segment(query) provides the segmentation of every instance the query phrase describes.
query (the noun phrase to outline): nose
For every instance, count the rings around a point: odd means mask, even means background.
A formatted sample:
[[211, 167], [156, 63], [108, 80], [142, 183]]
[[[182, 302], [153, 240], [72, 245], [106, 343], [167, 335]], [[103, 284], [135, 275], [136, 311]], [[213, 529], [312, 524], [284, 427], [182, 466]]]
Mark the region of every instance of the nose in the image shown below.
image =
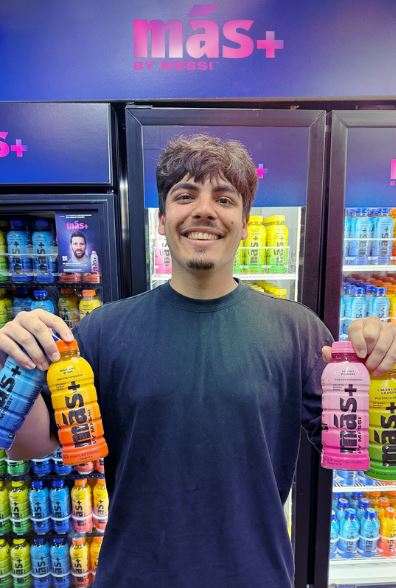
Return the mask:
[[192, 213], [193, 218], [197, 219], [206, 218], [211, 220], [215, 219], [217, 215], [214, 201], [211, 194], [207, 194], [203, 193], [196, 198], [194, 202], [194, 207]]

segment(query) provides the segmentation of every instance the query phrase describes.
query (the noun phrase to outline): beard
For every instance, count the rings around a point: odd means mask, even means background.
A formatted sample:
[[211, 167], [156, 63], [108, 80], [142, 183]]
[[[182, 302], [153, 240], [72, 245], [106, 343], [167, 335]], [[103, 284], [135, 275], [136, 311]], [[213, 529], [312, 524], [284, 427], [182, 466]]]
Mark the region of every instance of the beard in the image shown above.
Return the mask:
[[208, 270], [213, 269], [214, 265], [214, 262], [208, 260], [202, 259], [193, 259], [187, 262], [187, 266], [189, 269], [200, 270]]

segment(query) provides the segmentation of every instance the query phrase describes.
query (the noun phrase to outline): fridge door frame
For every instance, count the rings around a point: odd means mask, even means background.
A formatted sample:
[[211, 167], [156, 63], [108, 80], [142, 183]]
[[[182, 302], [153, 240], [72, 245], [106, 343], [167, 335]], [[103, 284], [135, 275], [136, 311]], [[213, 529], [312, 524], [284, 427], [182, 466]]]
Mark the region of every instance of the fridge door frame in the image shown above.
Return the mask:
[[52, 194], [47, 193], [43, 194], [0, 194], [0, 215], [9, 213], [22, 215], [28, 212], [37, 212], [46, 210], [75, 212], [80, 211], [98, 211], [100, 216], [101, 244], [103, 254], [102, 269], [102, 279], [101, 283], [104, 301], [107, 302], [119, 299], [120, 292], [119, 281], [120, 272], [118, 267], [120, 262], [117, 252], [120, 251], [117, 240], [115, 194]]
[[[348, 129], [353, 128], [396, 128], [396, 111], [388, 111], [356, 110], [358, 111], [336, 110], [329, 115], [331, 124], [331, 136], [329, 170], [329, 185], [327, 219], [324, 235], [326, 245], [325, 252], [325, 270], [323, 274], [323, 320], [336, 340], [338, 337], [340, 297], [342, 282], [343, 240], [347, 161]], [[332, 481], [332, 471], [319, 468], [316, 516], [314, 588], [328, 588], [330, 528]], [[338, 235], [342, 235], [342, 239], [332, 238]]]
[[[178, 108], [126, 105], [126, 129], [130, 228], [132, 295], [147, 290], [144, 189], [143, 160], [143, 137], [142, 128], [147, 125], [210, 126], [305, 127], [309, 128], [308, 142], [307, 197], [305, 212], [304, 254], [299, 281], [299, 300], [315, 312], [320, 311], [320, 279], [322, 267], [322, 228], [324, 208], [324, 176], [326, 112], [322, 110], [266, 110], [242, 108], [192, 108]], [[312, 518], [312, 505], [316, 503], [316, 478], [320, 454], [308, 442], [306, 435], [302, 433], [300, 451], [293, 491], [294, 519], [292, 540], [295, 554], [295, 588], [305, 588], [313, 574], [312, 550], [314, 522]]]

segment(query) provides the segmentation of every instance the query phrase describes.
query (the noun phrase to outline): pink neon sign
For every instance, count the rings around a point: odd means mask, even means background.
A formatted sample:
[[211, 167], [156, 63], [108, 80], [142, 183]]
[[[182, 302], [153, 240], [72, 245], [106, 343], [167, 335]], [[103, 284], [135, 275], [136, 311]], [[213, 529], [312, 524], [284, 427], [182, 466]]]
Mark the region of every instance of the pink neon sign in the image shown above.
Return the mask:
[[14, 144], [9, 145], [5, 140], [8, 136], [8, 132], [4, 131], [0, 131], [0, 139], [4, 140], [0, 140], [0, 158], [7, 157], [11, 152], [15, 152], [17, 158], [23, 157], [23, 153], [28, 150], [28, 146], [23, 144], [21, 139], [16, 139]]

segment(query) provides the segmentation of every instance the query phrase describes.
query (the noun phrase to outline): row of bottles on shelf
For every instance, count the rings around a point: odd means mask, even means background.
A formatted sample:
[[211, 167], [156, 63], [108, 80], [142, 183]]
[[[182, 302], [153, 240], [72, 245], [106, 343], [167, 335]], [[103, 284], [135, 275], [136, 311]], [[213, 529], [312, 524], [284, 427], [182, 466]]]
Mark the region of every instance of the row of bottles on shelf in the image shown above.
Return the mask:
[[[36, 281], [34, 282], [51, 283], [57, 281], [58, 261], [58, 252], [54, 227], [48, 219], [38, 218], [33, 221], [33, 227], [29, 223], [29, 219], [13, 219], [8, 222], [2, 218], [0, 222], [0, 282], [10, 281], [16, 283]], [[92, 251], [88, 260], [81, 264], [82, 272], [64, 272], [59, 275], [59, 282], [81, 282], [100, 283], [100, 277], [98, 255], [96, 251]]]
[[0, 539], [0, 588], [65, 588], [76, 587], [87, 588], [93, 584], [98, 564], [103, 537], [99, 536], [89, 539], [75, 535], [70, 542], [64, 537], [53, 537], [50, 541], [43, 538], [35, 538], [31, 542], [25, 537], [13, 539], [11, 546], [5, 539]]
[[330, 533], [330, 559], [339, 556], [346, 558], [352, 558], [357, 556], [368, 557], [379, 555], [386, 557], [396, 556], [396, 492], [370, 492], [364, 493], [360, 492], [348, 493], [334, 493], [332, 497], [332, 511]]
[[10, 481], [0, 481], [0, 535], [4, 536], [9, 534], [24, 535], [31, 532], [40, 535], [45, 535], [52, 532], [59, 534], [67, 534], [73, 531], [82, 534], [95, 532], [104, 533], [107, 524], [109, 499], [104, 478], [90, 479], [83, 478], [73, 480], [53, 479], [48, 486], [44, 480], [32, 480], [29, 484], [22, 479], [17, 479]]
[[[289, 265], [288, 227], [286, 226], [284, 214], [267, 217], [259, 215], [254, 215], [249, 218], [248, 229], [248, 237], [241, 242], [236, 254], [234, 264], [234, 272], [239, 273], [287, 273]], [[172, 263], [169, 249], [165, 237], [157, 235], [154, 242], [154, 266], [156, 275], [170, 275], [172, 271]]]
[[377, 274], [373, 274], [369, 276], [363, 276], [359, 274], [354, 274], [350, 276], [344, 277], [340, 306], [340, 321], [339, 340], [347, 339], [349, 326], [352, 321], [356, 319], [375, 316], [386, 322], [396, 322], [396, 275], [387, 273], [383, 275]]
[[45, 289], [31, 289], [24, 287], [16, 287], [13, 292], [5, 288], [0, 288], [0, 329], [8, 321], [13, 319], [20, 311], [28, 311], [41, 308], [47, 311], [58, 315], [72, 328], [87, 314], [102, 304], [96, 290], [86, 289], [81, 291], [68, 288], [61, 288], [58, 296], [58, 291]]
[[6, 457], [6, 452], [0, 448], [0, 479], [4, 479], [7, 475], [13, 477], [27, 476], [31, 475], [41, 477], [49, 476], [53, 475], [58, 476], [70, 476], [81, 475], [86, 476], [94, 473], [104, 475], [104, 458], [95, 461], [91, 461], [75, 466], [66, 465], [62, 459], [62, 450], [59, 448], [50, 455], [39, 459], [25, 460], [13, 460]]
[[354, 265], [388, 264], [396, 262], [396, 228], [394, 220], [396, 216], [396, 208], [347, 208], [345, 212], [344, 225], [344, 263]]
[[262, 293], [270, 294], [275, 297], [284, 299], [288, 298], [287, 288], [277, 286], [267, 281], [262, 280], [255, 282], [247, 282], [251, 288]]

